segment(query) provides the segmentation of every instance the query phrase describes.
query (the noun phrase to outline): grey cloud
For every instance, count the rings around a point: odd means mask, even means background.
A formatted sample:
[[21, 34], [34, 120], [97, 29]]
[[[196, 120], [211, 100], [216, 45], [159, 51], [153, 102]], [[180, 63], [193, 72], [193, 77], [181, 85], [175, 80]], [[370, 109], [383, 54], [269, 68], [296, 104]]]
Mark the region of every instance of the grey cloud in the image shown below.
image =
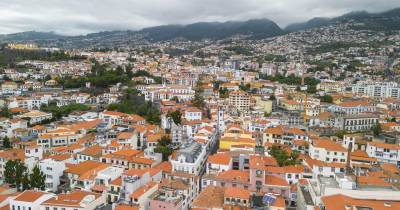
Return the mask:
[[366, 10], [372, 12], [377, 12], [400, 7], [400, 0], [280, 0], [14, 0], [10, 1], [0, 0], [0, 34], [31, 30], [42, 31], [54, 31], [58, 33], [74, 35], [107, 30], [139, 29], [145, 27], [166, 24], [185, 24], [200, 21], [213, 21], [244, 20], [252, 18], [268, 18], [276, 22], [283, 27], [291, 23], [304, 21], [314, 17], [330, 17], [340, 15], [352, 11]]

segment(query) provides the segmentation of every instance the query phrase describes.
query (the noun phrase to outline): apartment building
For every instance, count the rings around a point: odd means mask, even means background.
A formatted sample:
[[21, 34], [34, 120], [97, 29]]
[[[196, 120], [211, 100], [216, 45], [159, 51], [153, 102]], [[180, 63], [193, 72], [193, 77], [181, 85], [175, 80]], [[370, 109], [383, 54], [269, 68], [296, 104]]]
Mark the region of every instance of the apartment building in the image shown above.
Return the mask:
[[250, 109], [250, 95], [247, 93], [241, 90], [237, 90], [229, 93], [229, 103], [230, 107], [239, 111], [249, 111]]
[[379, 142], [368, 142], [367, 145], [366, 151], [370, 158], [371, 157], [375, 158], [379, 161], [377, 162], [395, 164], [399, 166], [400, 162], [400, 147], [399, 145], [383, 143]]
[[372, 97], [389, 98], [400, 98], [400, 86], [395, 82], [359, 82], [351, 86], [352, 90], [352, 92], [356, 94], [361, 95]]
[[202, 171], [206, 161], [206, 150], [204, 146], [197, 142], [193, 141], [182, 145], [180, 149], [178, 150], [176, 154], [176, 158], [170, 160], [172, 165], [172, 171], [177, 172], [181, 172], [195, 175], [199, 175]]
[[327, 162], [346, 163], [348, 155], [348, 151], [339, 143], [337, 143], [327, 139], [316, 139], [312, 141], [312, 142], [309, 146], [309, 155], [311, 158], [325, 162]]

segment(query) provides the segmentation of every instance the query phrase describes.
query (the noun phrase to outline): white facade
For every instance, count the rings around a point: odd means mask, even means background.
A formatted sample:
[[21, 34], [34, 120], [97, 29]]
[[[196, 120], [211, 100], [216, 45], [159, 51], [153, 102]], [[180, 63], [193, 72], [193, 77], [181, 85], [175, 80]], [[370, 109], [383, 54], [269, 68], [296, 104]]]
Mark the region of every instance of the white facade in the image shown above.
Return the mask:
[[368, 142], [366, 151], [369, 156], [370, 157], [377, 158], [379, 162], [390, 163], [398, 165], [400, 161], [400, 146], [392, 144], [379, 143], [373, 142]]
[[58, 161], [51, 159], [44, 159], [39, 162], [39, 167], [46, 177], [45, 181], [46, 191], [56, 192], [57, 188], [60, 184], [60, 178], [63, 174], [64, 170], [66, 169], [65, 164], [64, 162]]
[[[21, 194], [15, 198], [11, 199], [10, 198], [9, 204], [10, 202], [10, 210], [36, 210], [40, 209], [41, 205], [41, 203], [55, 196], [53, 194], [37, 192], [33, 191], [26, 191]], [[22, 197], [26, 197], [22, 194], [30, 194], [25, 196], [34, 197], [38, 196], [38, 198], [34, 200], [23, 199]]]
[[396, 98], [400, 98], [400, 87], [397, 83], [393, 82], [389, 82], [375, 83], [372, 82], [368, 83], [359, 82], [359, 83], [353, 85], [352, 88], [352, 92], [356, 94], [369, 96], [370, 97], [380, 97], [385, 98], [389, 97]]
[[206, 160], [206, 150], [204, 146], [196, 142], [192, 142], [182, 146], [182, 148], [178, 151], [176, 159], [171, 159], [170, 161], [172, 165], [172, 171], [177, 172], [182, 172], [190, 174], [199, 175]]

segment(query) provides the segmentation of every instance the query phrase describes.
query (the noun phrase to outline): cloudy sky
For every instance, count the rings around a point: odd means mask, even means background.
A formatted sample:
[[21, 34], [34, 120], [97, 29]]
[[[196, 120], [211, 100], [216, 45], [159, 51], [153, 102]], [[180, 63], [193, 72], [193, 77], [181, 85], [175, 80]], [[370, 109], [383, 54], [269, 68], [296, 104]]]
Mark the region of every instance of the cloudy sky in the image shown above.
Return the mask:
[[31, 30], [40, 31], [52, 31], [62, 34], [75, 35], [108, 30], [123, 29], [140, 29], [144, 27], [168, 24], [184, 24], [201, 21], [247, 20], [253, 18], [269, 18], [283, 27], [291, 23], [304, 21], [314, 17], [334, 17], [352, 11], [365, 10], [371, 12], [378, 12], [394, 8], [400, 7], [400, 0], [0, 0], [0, 34], [12, 33]]

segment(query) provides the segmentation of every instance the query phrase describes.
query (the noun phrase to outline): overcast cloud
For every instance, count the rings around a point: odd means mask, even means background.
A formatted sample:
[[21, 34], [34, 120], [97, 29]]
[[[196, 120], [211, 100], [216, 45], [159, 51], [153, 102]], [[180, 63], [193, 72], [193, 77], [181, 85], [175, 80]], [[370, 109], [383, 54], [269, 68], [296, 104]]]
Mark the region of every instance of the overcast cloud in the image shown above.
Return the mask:
[[75, 35], [108, 30], [140, 29], [144, 27], [168, 24], [184, 24], [201, 21], [212, 21], [245, 20], [253, 18], [267, 18], [273, 20], [282, 27], [295, 22], [302, 22], [314, 17], [334, 17], [352, 11], [365, 10], [371, 12], [377, 12], [400, 7], [400, 0], [0, 0], [0, 34], [12, 33], [31, 30], [40, 31], [52, 31], [62, 34]]

